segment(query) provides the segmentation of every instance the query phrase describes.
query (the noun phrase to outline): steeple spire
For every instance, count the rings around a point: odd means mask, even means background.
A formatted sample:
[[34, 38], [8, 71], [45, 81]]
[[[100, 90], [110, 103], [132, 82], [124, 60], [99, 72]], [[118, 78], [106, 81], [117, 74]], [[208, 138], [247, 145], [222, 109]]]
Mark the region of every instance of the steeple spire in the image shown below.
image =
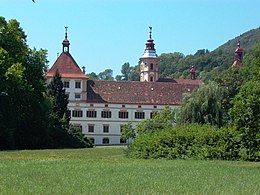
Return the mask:
[[149, 38], [152, 39], [152, 28], [153, 27], [149, 26], [150, 31], [149, 33], [149, 35], [150, 33]]
[[156, 53], [156, 51], [154, 45], [155, 45], [152, 38], [152, 28], [153, 27], [149, 26], [149, 37], [145, 45], [146, 45], [145, 51], [143, 55], [140, 58], [141, 63], [140, 68], [140, 81], [154, 82], [158, 80], [159, 78], [159, 70], [158, 65], [159, 59]]
[[65, 27], [65, 39], [67, 39], [67, 31], [68, 27], [66, 25]]
[[70, 44], [68, 38], [67, 31], [68, 27], [66, 25], [65, 28], [65, 38], [62, 43], [63, 47], [63, 52], [68, 52], [69, 54], [69, 46]]

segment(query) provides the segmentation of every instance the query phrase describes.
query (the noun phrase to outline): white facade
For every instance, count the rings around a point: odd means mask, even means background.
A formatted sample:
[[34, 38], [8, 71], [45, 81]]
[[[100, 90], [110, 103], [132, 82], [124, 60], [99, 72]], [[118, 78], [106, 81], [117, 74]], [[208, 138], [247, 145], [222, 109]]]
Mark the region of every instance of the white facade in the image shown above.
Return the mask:
[[[71, 123], [75, 125], [80, 126], [84, 135], [85, 135], [93, 141], [95, 145], [110, 144], [123, 144], [121, 137], [121, 127], [127, 123], [132, 122], [133, 126], [144, 119], [150, 119], [153, 112], [157, 112], [165, 107], [164, 106], [152, 105], [143, 105], [121, 104], [106, 104], [94, 103], [74, 102], [70, 102], [68, 107], [71, 112]], [[120, 112], [128, 113], [127, 118], [125, 114], [125, 118], [120, 118], [119, 113]], [[93, 116], [90, 117], [86, 115], [88, 111], [96, 113], [94, 118]], [[111, 116], [102, 116], [102, 112], [111, 113]], [[79, 112], [83, 114], [75, 115], [73, 116], [73, 110], [75, 114]], [[172, 109], [175, 109], [175, 106], [171, 106]], [[140, 113], [144, 113], [144, 117]]]

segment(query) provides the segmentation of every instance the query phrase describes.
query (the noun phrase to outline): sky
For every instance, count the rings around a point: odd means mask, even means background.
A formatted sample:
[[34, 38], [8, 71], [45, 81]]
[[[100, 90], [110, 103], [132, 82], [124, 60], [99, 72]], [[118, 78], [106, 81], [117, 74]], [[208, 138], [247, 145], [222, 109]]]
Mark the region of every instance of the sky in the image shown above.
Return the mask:
[[129, 62], [133, 66], [137, 64], [145, 49], [145, 44], [149, 34], [149, 26], [152, 26], [152, 37], [154, 40], [157, 54], [179, 52], [186, 54], [184, 55], [193, 54], [199, 49], [207, 49], [211, 51], [228, 41], [245, 32], [260, 26], [260, 0], [35, 0], [35, 4], [30, 0], [0, 0], [0, 16], [4, 16], [6, 20], [15, 19], [19, 21], [21, 26], [27, 35], [27, 43], [29, 47], [38, 49], [42, 48], [48, 50], [48, 54], [49, 66], [52, 66], [57, 58], [57, 53], [61, 54], [65, 30], [64, 27], [68, 25], [68, 38], [70, 42], [70, 52], [80, 67], [85, 66], [87, 73], [93, 72], [98, 73], [107, 69], [112, 69], [114, 72], [114, 77], [120, 73], [121, 67], [125, 62]]

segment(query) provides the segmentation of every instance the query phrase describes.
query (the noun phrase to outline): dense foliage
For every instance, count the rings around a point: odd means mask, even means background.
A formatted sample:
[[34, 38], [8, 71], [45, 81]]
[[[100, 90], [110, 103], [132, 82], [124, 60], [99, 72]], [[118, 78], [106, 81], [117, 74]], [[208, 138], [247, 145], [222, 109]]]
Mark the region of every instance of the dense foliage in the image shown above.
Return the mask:
[[223, 91], [221, 87], [217, 84], [214, 82], [210, 82], [208, 85], [202, 84], [197, 92], [191, 94], [187, 94], [183, 99], [182, 106], [180, 107], [177, 119], [178, 123], [194, 123], [207, 124], [216, 125], [220, 127], [223, 126], [223, 108], [222, 103]]
[[189, 78], [189, 70], [191, 66], [195, 66], [197, 70], [196, 77], [204, 81], [208, 81], [215, 75], [219, 74], [228, 69], [234, 60], [234, 52], [238, 41], [240, 41], [242, 49], [243, 48], [246, 56], [255, 44], [260, 42], [260, 27], [249, 31], [229, 41], [218, 48], [211, 52], [206, 49], [201, 49], [197, 51], [194, 55], [189, 55], [185, 56], [184, 54], [178, 52], [161, 54], [159, 57], [160, 58], [159, 65], [160, 73], [161, 77], [185, 78]]
[[[54, 97], [63, 99], [65, 95], [59, 92], [55, 94], [46, 94], [45, 74], [47, 66], [47, 51], [41, 49], [38, 51], [35, 49], [30, 49], [26, 43], [26, 36], [19, 23], [15, 20], [11, 20], [7, 22], [4, 17], [0, 17], [0, 149], [25, 149], [63, 147], [65, 145], [53, 144], [54, 140], [60, 137], [54, 138], [58, 131], [67, 133], [66, 128], [63, 124], [68, 124], [68, 117], [63, 121], [63, 116], [67, 109], [67, 104], [60, 105]], [[73, 140], [79, 136], [74, 136]]]
[[[159, 113], [155, 116], [162, 116], [152, 119], [148, 119], [139, 123], [134, 129], [135, 135], [134, 140], [128, 148], [128, 155], [132, 157], [143, 158], [164, 158], [173, 159], [178, 158], [185, 159], [189, 158], [202, 159], [238, 159], [256, 161], [260, 161], [260, 90], [260, 44], [257, 44], [248, 54], [245, 58], [243, 64], [237, 67], [231, 67], [214, 78], [214, 80], [202, 85], [196, 93], [186, 95], [180, 108], [176, 113], [177, 117], [177, 125], [172, 127], [167, 124], [173, 123], [171, 111], [167, 118]], [[168, 112], [162, 111], [164, 114]]]
[[237, 132], [232, 129], [222, 128], [219, 129], [216, 127], [208, 125], [190, 124], [178, 126], [174, 128], [167, 128], [151, 133], [147, 133], [139, 135], [130, 146], [128, 151], [130, 157], [139, 158], [156, 158], [179, 159], [218, 159], [231, 160], [239, 158], [239, 137]]

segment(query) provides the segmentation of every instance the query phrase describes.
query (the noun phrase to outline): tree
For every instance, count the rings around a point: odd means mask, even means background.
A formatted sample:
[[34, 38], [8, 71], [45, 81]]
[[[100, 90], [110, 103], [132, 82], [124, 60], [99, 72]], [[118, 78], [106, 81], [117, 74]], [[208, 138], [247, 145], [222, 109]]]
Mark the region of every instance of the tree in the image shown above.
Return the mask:
[[241, 137], [241, 142], [242, 146], [241, 155], [243, 159], [251, 160], [260, 161], [260, 109], [259, 111], [260, 105], [260, 59], [260, 44], [257, 44], [250, 52], [245, 61], [247, 75], [249, 75], [250, 80], [248, 81], [241, 87], [239, 92], [231, 102], [233, 106], [230, 111], [230, 113], [232, 124], [240, 133]]
[[129, 66], [131, 65], [127, 62], [128, 63], [124, 63], [122, 66], [121, 71], [123, 79], [121, 80], [129, 80], [129, 75], [132, 69], [133, 68]]
[[167, 105], [164, 109], [159, 112], [157, 112], [153, 113], [153, 117], [150, 119], [146, 119], [142, 121], [139, 123], [138, 124], [135, 129], [137, 135], [142, 134], [153, 133], [151, 132], [161, 131], [165, 129], [173, 127], [173, 125], [175, 122], [175, 117], [174, 119], [175, 112], [168, 106]]
[[88, 79], [93, 80], [98, 80], [99, 79], [98, 75], [94, 72], [92, 72], [86, 76], [88, 76]]
[[217, 84], [214, 82], [209, 82], [209, 84], [205, 85], [206, 84], [201, 85], [198, 91], [194, 93], [186, 95], [183, 100], [182, 104], [179, 110], [177, 117], [177, 123], [194, 123], [207, 124], [216, 125], [220, 127], [223, 126], [223, 118], [222, 105], [223, 91], [221, 87]]
[[114, 80], [113, 75], [113, 70], [111, 69], [106, 69], [105, 71], [101, 72], [98, 74], [98, 78], [101, 80]]
[[47, 88], [47, 92], [49, 96], [53, 97], [53, 112], [56, 113], [59, 118], [61, 118], [65, 117], [66, 120], [69, 125], [70, 116], [69, 118], [68, 112], [68, 108], [67, 108], [69, 101], [68, 102], [68, 97], [65, 92], [65, 90], [63, 87], [63, 83], [61, 79], [61, 77], [58, 70], [56, 70], [55, 74], [52, 80], [48, 86]]
[[139, 65], [133, 66], [129, 66], [131, 65], [127, 62], [122, 65], [121, 71], [122, 75], [118, 75], [116, 76], [116, 80], [124, 80], [135, 81], [139, 81], [140, 79], [140, 74]]
[[140, 67], [141, 66], [137, 65], [132, 68], [130, 73], [129, 74], [128, 79], [131, 81], [140, 81]]
[[260, 161], [260, 103], [260, 79], [256, 80], [252, 80], [243, 85], [239, 93], [235, 97], [232, 101], [234, 105], [230, 111], [232, 122], [236, 129], [241, 133], [242, 149], [243, 154], [241, 155], [246, 159]]
[[57, 70], [52, 80], [47, 87], [47, 93], [51, 99], [52, 105], [52, 112], [49, 118], [51, 124], [50, 125], [49, 133], [52, 140], [50, 147], [53, 148], [76, 148], [87, 147], [92, 146], [88, 140], [89, 139], [85, 139], [81, 129], [75, 126], [69, 124], [70, 120], [68, 109], [68, 97], [65, 92], [59, 71]]
[[123, 126], [122, 133], [122, 139], [125, 141], [129, 141], [130, 139], [134, 139], [136, 135], [135, 130], [132, 125], [132, 122], [129, 122]]
[[2, 17], [0, 17], [0, 98], [0, 148], [3, 149], [26, 148], [41, 148], [46, 147], [49, 139], [47, 130], [48, 128], [48, 112], [46, 104], [48, 104], [44, 96], [45, 88], [45, 84], [44, 73], [46, 69], [46, 65], [47, 59], [45, 50], [36, 51], [35, 49], [31, 50], [26, 43], [26, 36], [19, 24], [16, 20], [11, 20], [8, 22]]

